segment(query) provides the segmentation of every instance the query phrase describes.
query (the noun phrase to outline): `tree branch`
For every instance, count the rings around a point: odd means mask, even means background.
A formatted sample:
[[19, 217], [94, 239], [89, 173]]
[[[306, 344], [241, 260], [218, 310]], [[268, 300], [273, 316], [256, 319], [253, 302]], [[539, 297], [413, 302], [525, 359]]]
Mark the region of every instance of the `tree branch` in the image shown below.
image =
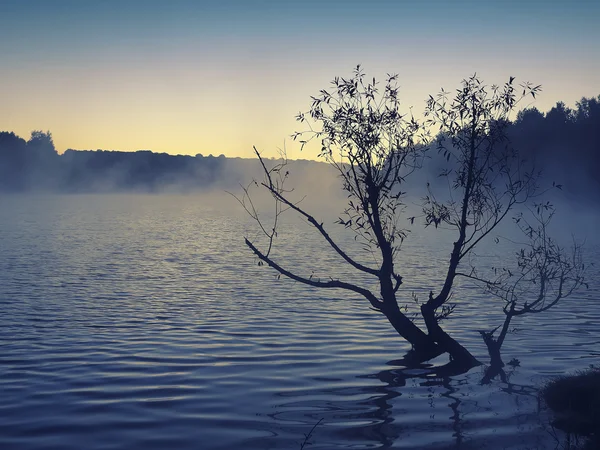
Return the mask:
[[371, 304], [376, 310], [381, 310], [383, 303], [376, 298], [369, 290], [359, 287], [355, 285], [337, 280], [331, 280], [326, 282], [314, 280], [297, 275], [283, 268], [261, 252], [245, 237], [245, 243], [259, 259], [281, 274], [293, 280], [313, 287], [324, 288], [333, 288], [349, 290], [363, 295]]
[[267, 178], [268, 184], [264, 182], [260, 184], [267, 189], [275, 198], [293, 210], [305, 217], [320, 233], [331, 247], [348, 263], [355, 268], [366, 273], [376, 276], [379, 276], [379, 271], [375, 269], [365, 266], [355, 261], [351, 258], [337, 245], [326, 231], [322, 224], [318, 223], [314, 217], [306, 212], [296, 204], [293, 203], [281, 194], [281, 192], [272, 181], [270, 173], [266, 167], [260, 154], [254, 146], [255, 152], [260, 161]]

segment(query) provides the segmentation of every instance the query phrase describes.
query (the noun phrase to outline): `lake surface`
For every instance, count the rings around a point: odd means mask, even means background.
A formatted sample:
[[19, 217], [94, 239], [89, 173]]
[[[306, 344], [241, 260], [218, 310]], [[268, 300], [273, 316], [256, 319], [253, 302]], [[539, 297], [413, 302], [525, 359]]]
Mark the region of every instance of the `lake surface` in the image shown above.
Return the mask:
[[[507, 380], [481, 385], [483, 366], [452, 378], [436, 377], [424, 370], [405, 371], [392, 363], [409, 349], [381, 315], [369, 309], [367, 301], [342, 291], [317, 291], [277, 277], [267, 267], [260, 267], [243, 243], [243, 235], [256, 236], [252, 222], [228, 208], [234, 203], [194, 196], [16, 196], [0, 196], [0, 449], [299, 449], [305, 435], [321, 418], [310, 439], [310, 449], [527, 448], [555, 448], [563, 435], [549, 427], [549, 412], [539, 408], [536, 389], [549, 377], [600, 364], [600, 314], [598, 266], [589, 269], [590, 289], [570, 298], [551, 311], [514, 321], [517, 331], [509, 335], [503, 351], [505, 361], [518, 357], [520, 367], [507, 367]], [[410, 305], [412, 291], [424, 296], [430, 289], [438, 289], [449, 246], [433, 235], [416, 235], [405, 246], [407, 257], [402, 260], [406, 300]], [[464, 289], [456, 313], [444, 326], [483, 361], [487, 361], [485, 348], [476, 330], [494, 328], [500, 316], [488, 313], [490, 302], [476, 287]], [[337, 266], [338, 261], [302, 224], [291, 222], [283, 228], [281, 239], [288, 243], [274, 255], [306, 274]], [[587, 259], [593, 262], [600, 254], [596, 242], [588, 235]], [[356, 281], [342, 264], [335, 274]]]

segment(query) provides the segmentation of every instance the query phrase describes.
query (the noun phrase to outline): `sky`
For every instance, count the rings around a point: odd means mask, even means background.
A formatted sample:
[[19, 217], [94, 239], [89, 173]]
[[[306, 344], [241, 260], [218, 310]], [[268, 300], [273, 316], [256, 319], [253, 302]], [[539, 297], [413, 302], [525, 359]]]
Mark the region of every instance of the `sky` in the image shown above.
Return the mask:
[[383, 79], [386, 73], [399, 73], [401, 103], [419, 115], [429, 94], [459, 87], [460, 81], [476, 72], [487, 84], [501, 84], [511, 76], [542, 85], [543, 91], [533, 105], [544, 112], [560, 100], [572, 106], [581, 98], [600, 95], [600, 4], [597, 0], [495, 1], [398, 0], [394, 1], [180, 0], [97, 0], [1, 0], [0, 13], [0, 129], [28, 138], [31, 130], [50, 130], [59, 153], [69, 148], [129, 150], [148, 149], [156, 152], [252, 157], [254, 144], [267, 156], [275, 156], [284, 145], [290, 158], [315, 159], [316, 149], [300, 149], [288, 136], [300, 129], [294, 115], [309, 108], [310, 98], [337, 76], [351, 76], [353, 67], [361, 63], [367, 75]]

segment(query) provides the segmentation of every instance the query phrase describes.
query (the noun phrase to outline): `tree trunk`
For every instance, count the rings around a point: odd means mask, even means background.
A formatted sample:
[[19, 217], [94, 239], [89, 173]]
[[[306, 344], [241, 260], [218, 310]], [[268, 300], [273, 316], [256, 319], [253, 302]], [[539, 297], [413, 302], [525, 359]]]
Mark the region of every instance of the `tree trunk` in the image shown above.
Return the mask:
[[484, 341], [487, 347], [490, 358], [490, 366], [500, 368], [504, 367], [504, 364], [502, 360], [500, 351], [501, 345], [492, 337], [486, 338], [484, 335]]
[[387, 303], [382, 310], [390, 323], [399, 334], [413, 346], [413, 350], [410, 359], [416, 362], [423, 362], [443, 354], [445, 350], [441, 348], [436, 343], [429, 335], [425, 333], [417, 326], [404, 314], [400, 310], [397, 304], [393, 304]]
[[467, 370], [481, 364], [471, 353], [442, 329], [439, 324], [435, 316], [435, 310], [426, 303], [421, 306], [421, 312], [428, 330], [429, 335], [437, 344], [443, 352], [447, 352], [455, 363], [463, 366]]
[[480, 332], [488, 350], [490, 358], [490, 365], [493, 367], [500, 368], [504, 367], [500, 352], [503, 343], [508, 331], [512, 318], [514, 315], [514, 302], [507, 313], [505, 312], [506, 316], [500, 333], [497, 339], [493, 337], [493, 332]]

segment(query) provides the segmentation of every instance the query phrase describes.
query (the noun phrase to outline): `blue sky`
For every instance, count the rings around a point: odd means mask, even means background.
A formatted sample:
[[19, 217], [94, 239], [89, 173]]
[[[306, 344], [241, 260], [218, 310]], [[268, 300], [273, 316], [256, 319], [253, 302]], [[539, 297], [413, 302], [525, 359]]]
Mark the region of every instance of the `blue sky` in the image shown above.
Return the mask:
[[[581, 97], [600, 95], [600, 2], [592, 1], [453, 1], [201, 1], [4, 1], [0, 3], [0, 99], [0, 129], [15, 131], [26, 138], [32, 129], [51, 130], [59, 152], [69, 148], [142, 149], [173, 153], [223, 153], [228, 156], [251, 156], [253, 144], [272, 155], [297, 128], [293, 115], [309, 107], [310, 95], [327, 86], [332, 77], [349, 75], [356, 64], [361, 63], [368, 75], [381, 77], [390, 72], [399, 73], [403, 103], [420, 112], [427, 94], [456, 87], [461, 79], [477, 72], [488, 84], [501, 83], [511, 76], [543, 85], [543, 93], [535, 105], [544, 111], [560, 100], [572, 105]], [[288, 139], [287, 147], [291, 157], [313, 157], [310, 151], [299, 154]]]

